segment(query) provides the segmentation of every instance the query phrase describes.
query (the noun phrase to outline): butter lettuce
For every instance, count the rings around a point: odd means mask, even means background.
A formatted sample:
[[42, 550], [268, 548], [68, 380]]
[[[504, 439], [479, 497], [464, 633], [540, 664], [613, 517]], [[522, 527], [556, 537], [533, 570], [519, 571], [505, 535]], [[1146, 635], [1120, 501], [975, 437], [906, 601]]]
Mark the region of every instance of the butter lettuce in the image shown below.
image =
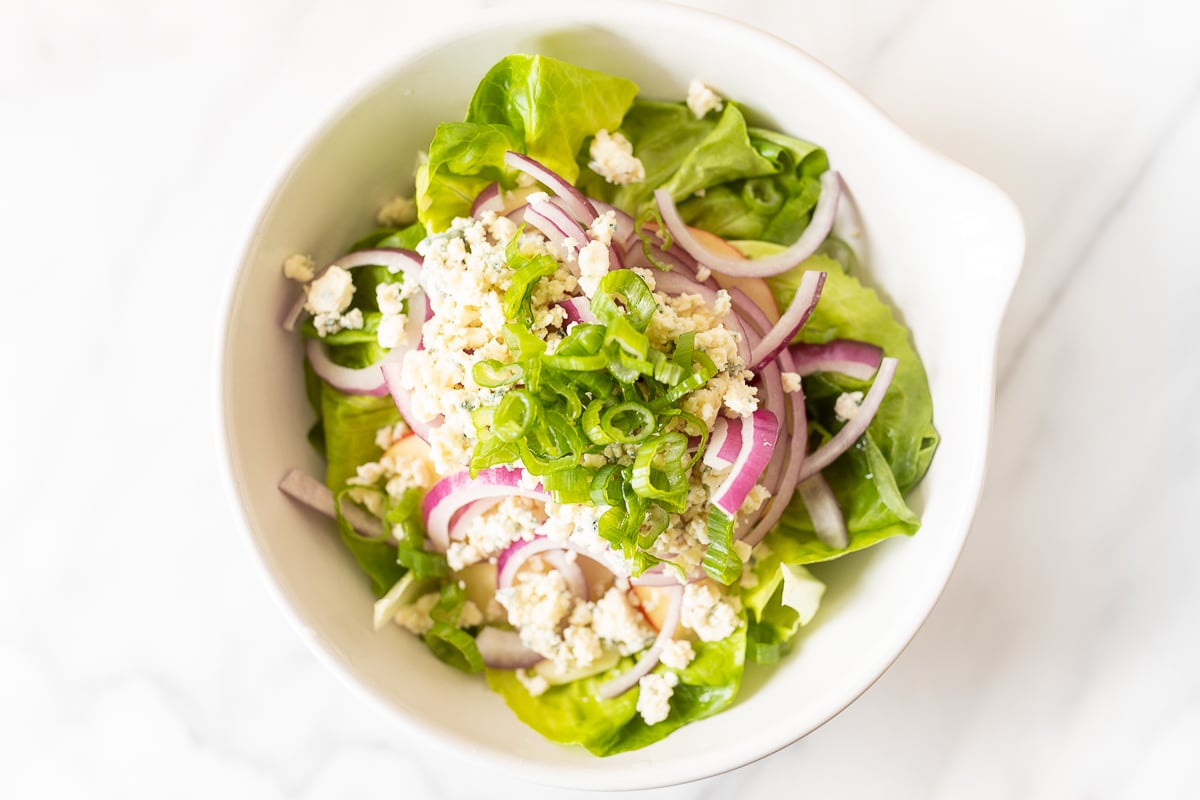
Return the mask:
[[749, 126], [738, 104], [727, 101], [722, 112], [697, 119], [684, 103], [637, 100], [626, 116], [620, 130], [628, 138], [647, 172], [645, 181], [615, 187], [586, 167], [586, 152], [580, 153], [580, 186], [586, 194], [605, 200], [635, 216], [653, 206], [653, 190], [665, 187], [679, 204], [682, 216], [688, 223], [726, 238], [762, 240], [786, 244], [798, 237], [806, 225], [819, 195], [819, 175], [828, 168], [828, 158], [821, 148], [793, 137]]
[[[909, 331], [874, 291], [846, 272], [839, 261], [819, 253], [788, 273], [767, 280], [782, 309], [791, 300], [803, 271], [815, 269], [828, 272], [821, 299], [811, 318], [798, 335], [797, 341], [824, 342], [838, 337], [873, 342], [899, 362], [892, 384], [865, 435], [848, 451], [823, 471], [845, 516], [850, 539], [847, 549], [834, 549], [818, 540], [800, 495], [793, 496], [777, 528], [766, 539], [769, 549], [784, 564], [805, 564], [831, 559], [872, 545], [891, 536], [915, 534], [920, 525], [918, 517], [908, 506], [903, 497], [926, 473], [939, 439], [932, 420], [932, 400], [924, 367], [911, 344]], [[865, 391], [870, 384], [839, 375], [821, 374], [805, 378], [805, 398], [809, 418], [810, 448], [816, 448], [842, 426], [834, 413], [835, 400], [844, 391]], [[763, 247], [743, 247], [745, 251], [763, 252]]]
[[425, 162], [417, 172], [416, 199], [419, 219], [431, 232], [443, 231], [456, 216], [467, 216], [474, 197], [492, 181], [511, 187], [516, 178], [504, 165], [504, 153], [510, 149], [528, 154], [571, 182], [579, 176], [576, 156], [585, 140], [600, 129], [617, 130], [639, 89], [632, 81], [588, 70], [544, 56], [514, 55], [504, 58], [490, 70], [477, 87], [464, 122], [438, 125]]
[[[640, 748], [662, 739], [683, 725], [711, 716], [728, 707], [737, 695], [744, 669], [747, 624], [743, 624], [729, 637], [718, 642], [694, 642], [696, 657], [679, 675], [679, 681], [670, 700], [670, 715], [656, 725], [647, 725], [636, 712], [637, 688], [615, 698], [603, 701], [597, 694], [598, 687], [631, 667], [635, 660], [627, 657], [611, 670], [573, 683], [552, 687], [539, 696], [532, 696], [512, 671], [487, 669], [488, 685], [504, 697], [505, 701], [522, 721], [550, 740], [561, 743], [581, 745], [596, 755], [605, 756]], [[654, 671], [663, 673], [667, 669], [661, 665]]]

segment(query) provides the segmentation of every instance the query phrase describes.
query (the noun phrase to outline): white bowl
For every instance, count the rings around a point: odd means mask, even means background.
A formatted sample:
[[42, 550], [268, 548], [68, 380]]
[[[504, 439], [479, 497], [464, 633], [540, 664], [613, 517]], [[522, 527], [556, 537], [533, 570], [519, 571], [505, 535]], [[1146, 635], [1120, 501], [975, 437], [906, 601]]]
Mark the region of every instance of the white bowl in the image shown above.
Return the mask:
[[[529, 780], [590, 789], [628, 789], [676, 784], [716, 774], [761, 758], [806, 735], [842, 710], [876, 680], [909, 642], [937, 600], [961, 549], [981, 489], [993, 398], [994, 352], [1001, 318], [1021, 264], [1023, 229], [1011, 201], [991, 184], [913, 141], [841, 78], [790, 44], [722, 18], [669, 5], [607, 3], [496, 10], [440, 46], [406, 58], [387, 77], [351, 103], [316, 137], [285, 176], [261, 218], [229, 293], [222, 373], [222, 419], [233, 491], [260, 562], [302, 637], [333, 671], [418, 738]], [[647, 749], [602, 759], [546, 741], [520, 722], [481, 681], [436, 662], [419, 641], [399, 629], [373, 631], [369, 584], [343, 549], [330, 525], [289, 502], [275, 487], [287, 467], [299, 466], [320, 474], [321, 465], [304, 438], [312, 417], [304, 399], [299, 342], [277, 326], [296, 289], [281, 276], [280, 263], [289, 252], [310, 252], [319, 261], [334, 258], [370, 226], [379, 203], [410, 186], [414, 155], [429, 143], [436, 123], [461, 119], [477, 81], [495, 61], [513, 52], [537, 52], [634, 79], [647, 97], [681, 98], [695, 76], [743, 103], [758, 121], [823, 145], [851, 188], [870, 238], [870, 280], [901, 309], [928, 370], [942, 443], [930, 471], [911, 500], [925, 522], [919, 533], [829, 565], [822, 574], [830, 583], [826, 605], [795, 651], [775, 668], [750, 669], [735, 706], [709, 720], [689, 725]]]

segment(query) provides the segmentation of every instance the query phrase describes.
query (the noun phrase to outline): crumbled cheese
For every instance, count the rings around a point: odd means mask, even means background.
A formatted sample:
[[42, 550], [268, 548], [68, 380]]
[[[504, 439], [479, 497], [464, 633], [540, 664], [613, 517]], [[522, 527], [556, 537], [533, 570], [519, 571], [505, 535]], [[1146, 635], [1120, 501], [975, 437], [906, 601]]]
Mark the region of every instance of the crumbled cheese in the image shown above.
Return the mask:
[[542, 676], [525, 669], [519, 669], [515, 671], [518, 680], [531, 696], [537, 697], [545, 693], [549, 687], [548, 681]]
[[609, 256], [609, 248], [603, 243], [599, 241], [591, 241], [578, 253], [578, 265], [580, 270], [579, 285], [586, 297], [592, 297], [597, 289], [600, 281], [608, 272], [610, 263]]
[[723, 106], [722, 98], [710, 87], [698, 79], [693, 79], [689, 85], [687, 95], [687, 106], [698, 119], [703, 117], [709, 112], [715, 110], [721, 110]]
[[660, 652], [660, 661], [666, 666], [672, 669], [679, 670], [685, 669], [695, 657], [695, 653], [690, 641], [684, 640], [670, 639], [663, 643]]
[[858, 411], [864, 396], [863, 392], [859, 391], [844, 393], [840, 394], [835, 402], [835, 415], [839, 420], [848, 421], [852, 419]]
[[711, 269], [701, 264], [697, 268], [695, 277], [697, 282], [703, 283], [709, 280], [712, 275]]
[[382, 205], [377, 214], [377, 220], [380, 225], [390, 227], [400, 227], [412, 224], [417, 219], [416, 206], [412, 198], [397, 195]]
[[558, 657], [563, 649], [563, 639], [559, 632], [560, 626], [572, 611], [574, 597], [561, 573], [555, 569], [545, 573], [522, 573], [514, 585], [497, 590], [496, 599], [508, 611], [508, 620], [519, 632], [522, 642], [528, 647], [543, 656], [558, 661]]
[[473, 520], [466, 530], [463, 540], [451, 542], [446, 554], [450, 567], [456, 571], [499, 554], [516, 541], [533, 539], [543, 522], [543, 517], [535, 501], [524, 497], [514, 496], [505, 498]]
[[669, 702], [678, 683], [678, 675], [672, 671], [663, 674], [651, 673], [642, 677], [639, 682], [639, 695], [637, 700], [636, 709], [647, 725], [653, 725], [663, 721], [669, 716], [670, 710]]
[[724, 599], [719, 591], [711, 583], [704, 582], [685, 585], [681, 614], [681, 624], [694, 632], [703, 641], [708, 642], [721, 640], [732, 634], [737, 628], [739, 624], [737, 613], [732, 605]]
[[422, 596], [413, 603], [400, 608], [394, 618], [395, 622], [415, 634], [422, 635], [429, 631], [433, 624], [430, 614], [440, 598], [439, 592], [430, 592]]
[[785, 392], [792, 393], [802, 391], [802, 385], [801, 376], [797, 373], [784, 371], [781, 375], [781, 379], [782, 387]]
[[617, 230], [616, 219], [616, 213], [613, 209], [599, 214], [589, 227], [588, 231], [590, 238], [607, 246], [611, 245], [612, 237]]
[[639, 182], [645, 179], [645, 169], [643, 163], [633, 155], [633, 147], [627, 138], [619, 132], [611, 134], [604, 128], [596, 132], [589, 149], [590, 160], [588, 166], [608, 182], [614, 184], [626, 184]]
[[630, 604], [625, 592], [614, 586], [594, 605], [592, 625], [598, 635], [613, 644], [622, 655], [629, 655], [638, 652], [648, 646], [653, 640], [655, 635], [643, 615]]
[[409, 434], [410, 430], [407, 424], [403, 420], [399, 420], [393, 425], [385, 426], [377, 430], [374, 440], [377, 447], [385, 451], [395, 443]]
[[320, 278], [313, 281], [308, 287], [305, 307], [313, 315], [340, 314], [348, 308], [352, 300], [355, 289], [351, 274], [343, 268], [335, 265], [329, 267]]
[[311, 256], [295, 253], [285, 259], [282, 266], [285, 276], [289, 279], [302, 283], [306, 283], [313, 280], [315, 273], [315, 266]]
[[385, 315], [399, 315], [405, 312], [404, 302], [405, 296], [404, 290], [406, 282], [387, 282], [376, 285], [376, 298], [379, 311]]
[[407, 340], [407, 324], [408, 320], [406, 314], [384, 314], [381, 318], [377, 327], [376, 336], [379, 346], [390, 350], [404, 344]]

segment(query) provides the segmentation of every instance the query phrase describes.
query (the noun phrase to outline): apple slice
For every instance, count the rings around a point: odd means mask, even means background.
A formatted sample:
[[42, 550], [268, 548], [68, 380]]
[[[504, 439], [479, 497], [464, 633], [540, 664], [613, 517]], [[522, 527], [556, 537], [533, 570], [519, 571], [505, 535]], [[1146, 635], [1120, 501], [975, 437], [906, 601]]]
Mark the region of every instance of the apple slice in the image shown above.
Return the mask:
[[661, 630], [670, 604], [668, 587], [644, 586], [633, 586], [632, 590], [638, 598], [640, 610], [647, 621], [656, 631]]

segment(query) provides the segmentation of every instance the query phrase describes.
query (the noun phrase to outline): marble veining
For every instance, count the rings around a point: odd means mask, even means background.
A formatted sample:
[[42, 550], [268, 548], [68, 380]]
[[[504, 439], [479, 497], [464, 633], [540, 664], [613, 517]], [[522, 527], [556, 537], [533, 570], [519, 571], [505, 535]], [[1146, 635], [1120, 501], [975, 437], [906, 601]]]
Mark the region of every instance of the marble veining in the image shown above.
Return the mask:
[[[66, 798], [584, 797], [474, 770], [410, 740], [326, 673], [288, 628], [252, 564], [221, 486], [214, 422], [214, 352], [224, 286], [271, 184], [319, 122], [396, 57], [496, 0], [451, 0], [426, 7], [392, 2], [88, 2], [8, 3], [0, 11], [0, 219], [5, 220], [4, 316], [14, 362], [5, 384], [0, 646], [0, 797]], [[739, 18], [801, 45], [847, 77], [915, 136], [1002, 185], [1022, 208], [1029, 236], [1027, 263], [1001, 335], [993, 450], [975, 528], [943, 599], [898, 663], [849, 710], [794, 746], [728, 776], [637, 795], [688, 800], [742, 796], [937, 798], [1182, 798], [1200, 795], [1200, 583], [1200, 541], [1191, 522], [1200, 475], [1200, 371], [1189, 346], [1200, 301], [1200, 247], [1194, 234], [1200, 203], [1200, 6], [1192, 2], [916, 0], [771, 3], [706, 0], [687, 4]]]

